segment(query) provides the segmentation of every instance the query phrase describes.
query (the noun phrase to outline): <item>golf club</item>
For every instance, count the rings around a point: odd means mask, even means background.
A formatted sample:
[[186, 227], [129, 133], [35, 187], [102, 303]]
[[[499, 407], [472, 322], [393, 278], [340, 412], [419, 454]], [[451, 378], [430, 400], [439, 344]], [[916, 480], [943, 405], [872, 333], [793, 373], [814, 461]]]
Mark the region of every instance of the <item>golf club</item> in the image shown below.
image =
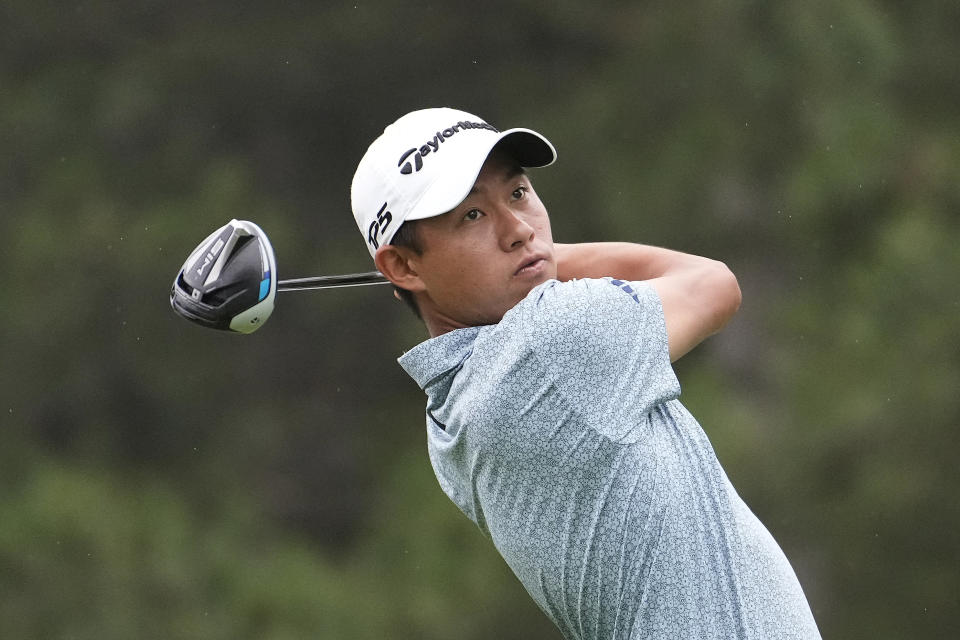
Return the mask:
[[234, 219], [212, 233], [194, 249], [177, 274], [171, 289], [170, 300], [173, 310], [183, 318], [205, 327], [242, 333], [251, 333], [263, 325], [272, 313], [276, 292], [371, 285], [389, 283], [378, 271], [362, 273], [277, 280], [275, 252], [267, 236], [260, 227], [249, 221]]

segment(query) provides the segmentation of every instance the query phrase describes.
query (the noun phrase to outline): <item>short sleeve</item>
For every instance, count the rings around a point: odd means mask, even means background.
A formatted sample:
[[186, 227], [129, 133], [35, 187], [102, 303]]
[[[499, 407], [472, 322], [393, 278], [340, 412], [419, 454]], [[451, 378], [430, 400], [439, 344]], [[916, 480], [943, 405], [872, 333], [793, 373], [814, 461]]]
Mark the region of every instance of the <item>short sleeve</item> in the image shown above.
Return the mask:
[[668, 342], [662, 306], [656, 291], [648, 283], [603, 279], [586, 279], [567, 282], [555, 282], [537, 289], [525, 304], [523, 323], [531, 349], [560, 392], [591, 427], [615, 441], [623, 440], [639, 425], [645, 423], [648, 414], [657, 406], [680, 395], [680, 386], [670, 363]]

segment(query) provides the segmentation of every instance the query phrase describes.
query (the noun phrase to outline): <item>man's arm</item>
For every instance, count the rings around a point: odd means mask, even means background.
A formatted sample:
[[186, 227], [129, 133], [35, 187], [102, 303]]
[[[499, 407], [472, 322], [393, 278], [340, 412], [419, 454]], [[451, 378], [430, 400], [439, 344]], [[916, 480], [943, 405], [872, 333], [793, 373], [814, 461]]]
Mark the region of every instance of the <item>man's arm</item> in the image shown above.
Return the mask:
[[609, 276], [625, 280], [648, 280], [660, 297], [664, 311], [671, 363], [678, 360], [706, 338], [722, 329], [738, 309], [741, 301], [741, 293], [735, 276], [722, 262], [657, 247], [627, 243], [585, 243], [581, 244], [555, 244], [555, 253], [558, 269], [558, 279], [564, 281], [576, 278], [597, 278]]

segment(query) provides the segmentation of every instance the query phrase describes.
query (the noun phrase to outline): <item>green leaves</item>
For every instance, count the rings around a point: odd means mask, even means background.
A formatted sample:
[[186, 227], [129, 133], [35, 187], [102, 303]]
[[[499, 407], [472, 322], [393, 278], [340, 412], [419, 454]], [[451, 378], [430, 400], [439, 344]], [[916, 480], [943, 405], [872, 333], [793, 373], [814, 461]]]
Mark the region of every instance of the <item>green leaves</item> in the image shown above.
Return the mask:
[[939, 0], [908, 4], [860, 0], [796, 3], [511, 3], [415, 5], [387, 2], [237, 7], [235, 3], [88, 3], [55, 9], [17, 0], [0, 8], [0, 228], [5, 289], [0, 400], [4, 445], [0, 454], [0, 636], [101, 638], [556, 637], [489, 545], [438, 491], [425, 456], [421, 394], [393, 360], [426, 335], [388, 291], [367, 289], [286, 295], [267, 329], [247, 337], [212, 334], [181, 322], [167, 308], [169, 282], [198, 240], [233, 216], [257, 220], [274, 241], [282, 277], [369, 270], [370, 262], [350, 214], [349, 185], [356, 162], [382, 127], [409, 109], [446, 104], [479, 113], [498, 126], [529, 126], [547, 135], [560, 151], [558, 164], [531, 174], [560, 242], [633, 239], [725, 260], [739, 277], [745, 302], [733, 324], [678, 364], [685, 401], [704, 425], [736, 487], [781, 543], [801, 577], [825, 637], [956, 637], [957, 448], [960, 298], [957, 293], [960, 132], [956, 3]]

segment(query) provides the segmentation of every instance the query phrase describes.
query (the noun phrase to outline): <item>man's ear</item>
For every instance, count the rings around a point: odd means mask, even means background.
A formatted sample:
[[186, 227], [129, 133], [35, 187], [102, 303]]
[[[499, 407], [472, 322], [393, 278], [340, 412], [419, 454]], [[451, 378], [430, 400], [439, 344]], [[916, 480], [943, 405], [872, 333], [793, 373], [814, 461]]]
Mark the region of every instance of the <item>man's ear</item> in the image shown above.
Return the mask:
[[379, 271], [392, 283], [398, 287], [411, 291], [423, 291], [426, 287], [411, 263], [412, 251], [409, 247], [400, 247], [390, 244], [379, 247], [374, 257], [375, 263]]

